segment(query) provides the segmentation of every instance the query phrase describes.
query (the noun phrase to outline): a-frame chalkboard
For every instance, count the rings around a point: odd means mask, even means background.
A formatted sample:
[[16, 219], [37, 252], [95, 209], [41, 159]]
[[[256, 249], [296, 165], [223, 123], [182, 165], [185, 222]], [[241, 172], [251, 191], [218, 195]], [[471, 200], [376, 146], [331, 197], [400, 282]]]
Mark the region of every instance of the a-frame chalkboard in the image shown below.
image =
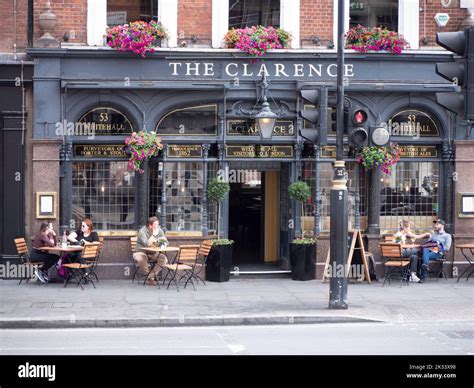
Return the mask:
[[[364, 276], [368, 284], [371, 283], [368, 264], [362, 237], [360, 230], [354, 230], [350, 236], [349, 239], [350, 246], [347, 260], [346, 271], [346, 276], [349, 278], [360, 278], [360, 271], [353, 271], [352, 265], [357, 265], [356, 269], [360, 268], [361, 264], [363, 266]], [[329, 265], [330, 259], [330, 250], [328, 250], [327, 256], [322, 279], [323, 282], [329, 278], [329, 274], [331, 273]]]

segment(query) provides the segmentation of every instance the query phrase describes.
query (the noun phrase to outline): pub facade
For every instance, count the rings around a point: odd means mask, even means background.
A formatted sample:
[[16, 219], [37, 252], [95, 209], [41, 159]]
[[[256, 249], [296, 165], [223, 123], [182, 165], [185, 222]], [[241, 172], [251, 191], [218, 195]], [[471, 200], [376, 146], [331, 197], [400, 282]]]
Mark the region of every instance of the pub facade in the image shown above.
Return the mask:
[[[329, 245], [329, 198], [336, 141], [332, 126], [331, 103], [321, 116], [327, 124], [328, 134], [326, 143], [315, 146], [301, 137], [299, 129], [307, 125], [298, 113], [308, 103], [301, 98], [301, 89], [325, 90], [329, 103], [335, 95], [336, 75], [336, 54], [332, 51], [324, 52], [277, 50], [266, 55], [265, 60], [251, 61], [237, 50], [179, 50], [159, 49], [145, 59], [104, 48], [65, 48], [33, 49], [28, 52], [34, 60], [34, 121], [31, 142], [33, 159], [28, 161], [33, 190], [30, 204], [34, 208], [37, 192], [57, 192], [56, 223], [62, 230], [74, 230], [85, 217], [92, 218], [95, 229], [106, 238], [106, 249], [101, 259], [104, 275], [115, 278], [128, 277], [131, 260], [129, 239], [149, 216], [157, 215], [172, 242], [198, 242], [207, 237], [227, 237], [234, 240], [234, 267], [256, 266], [286, 270], [289, 266], [289, 245], [293, 238], [304, 235], [318, 237], [317, 270], [320, 277]], [[448, 55], [436, 51], [395, 55], [346, 53], [345, 76], [346, 106], [357, 105], [368, 111], [370, 123], [390, 129], [391, 141], [401, 145], [402, 155], [391, 175], [366, 170], [356, 162], [357, 150], [347, 144], [345, 150], [349, 195], [349, 228], [363, 230], [368, 248], [379, 261], [378, 245], [383, 235], [395, 232], [402, 219], [410, 220], [415, 230], [429, 230], [435, 217], [445, 218], [448, 231], [454, 233], [459, 225], [461, 242], [474, 237], [468, 218], [459, 218], [457, 186], [468, 192], [469, 180], [458, 181], [457, 176], [465, 176], [471, 164], [456, 160], [457, 149], [465, 160], [473, 149], [466, 123], [436, 103], [435, 92], [454, 91], [454, 86], [435, 74], [435, 63], [452, 60]], [[140, 130], [157, 132], [164, 146], [159, 156], [143, 163], [143, 174], [129, 170], [125, 139]], [[268, 82], [267, 97], [271, 108], [278, 116], [271, 140], [262, 140], [254, 117], [262, 104], [262, 77]], [[207, 201], [207, 183], [216, 177], [228, 180], [232, 190], [220, 206]], [[288, 185], [299, 180], [306, 181], [312, 189], [311, 199], [303, 205], [289, 198]]]

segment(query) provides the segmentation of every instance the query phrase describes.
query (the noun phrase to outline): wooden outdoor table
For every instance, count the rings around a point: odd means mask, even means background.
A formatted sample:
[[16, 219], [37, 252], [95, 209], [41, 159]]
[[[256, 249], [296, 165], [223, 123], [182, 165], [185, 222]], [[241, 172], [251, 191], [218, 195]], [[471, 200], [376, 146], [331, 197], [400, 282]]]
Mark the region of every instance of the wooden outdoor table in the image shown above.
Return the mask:
[[179, 247], [171, 247], [169, 246], [167, 247], [162, 248], [158, 247], [152, 247], [140, 248], [141, 251], [143, 251], [147, 253], [160, 253], [177, 252], [179, 251]]
[[39, 250], [47, 252], [56, 251], [62, 252], [64, 253], [75, 252], [79, 252], [83, 250], [83, 247], [81, 246], [70, 246], [66, 247], [56, 246], [54, 247], [46, 247], [36, 248]]
[[[166, 257], [169, 263], [174, 263], [177, 259], [180, 248], [178, 247], [173, 247], [169, 246], [164, 248], [156, 247], [150, 247], [140, 248], [140, 251], [142, 251], [149, 254], [159, 253], [163, 253]], [[176, 254], [172, 260], [171, 261], [167, 254], [171, 252], [175, 252]], [[148, 273], [144, 283], [145, 285], [146, 280], [150, 274], [153, 270], [154, 266], [152, 265], [150, 270]], [[159, 288], [159, 284], [157, 282], [158, 286]]]
[[462, 254], [466, 260], [469, 264], [467, 269], [458, 277], [457, 282], [461, 279], [463, 275], [469, 272], [468, 276], [466, 277], [466, 281], [467, 281], [474, 271], [474, 244], [460, 244], [455, 247], [460, 249]]

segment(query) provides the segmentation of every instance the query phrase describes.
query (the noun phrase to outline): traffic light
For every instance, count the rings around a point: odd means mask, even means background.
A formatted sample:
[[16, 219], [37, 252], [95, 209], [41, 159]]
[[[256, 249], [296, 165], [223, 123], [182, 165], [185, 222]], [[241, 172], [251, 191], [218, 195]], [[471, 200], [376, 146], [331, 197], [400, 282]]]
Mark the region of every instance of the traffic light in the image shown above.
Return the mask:
[[452, 62], [442, 62], [436, 64], [436, 72], [444, 78], [452, 82], [460, 87], [460, 91], [454, 92], [436, 93], [436, 99], [439, 104], [465, 118], [468, 120], [474, 120], [474, 26], [463, 31], [437, 33], [436, 40], [437, 44], [461, 57]]
[[[300, 115], [304, 120], [302, 127], [298, 130], [301, 137], [314, 144], [326, 144], [327, 140], [327, 125], [324, 121], [328, 118], [323, 110], [325, 105], [327, 106], [327, 91], [323, 89], [305, 89], [300, 91], [300, 94], [302, 98], [302, 108], [299, 112]], [[319, 113], [321, 109], [322, 114]]]
[[350, 107], [348, 113], [349, 119], [348, 140], [350, 146], [367, 146], [369, 142], [369, 135], [368, 131], [369, 117], [368, 111], [364, 108], [356, 107]]
[[[332, 108], [331, 117], [331, 130], [335, 135], [337, 132], [337, 111], [335, 107]], [[349, 123], [349, 114], [347, 109], [345, 107], [344, 112], [344, 125], [343, 123], [344, 130], [344, 134], [347, 134]]]

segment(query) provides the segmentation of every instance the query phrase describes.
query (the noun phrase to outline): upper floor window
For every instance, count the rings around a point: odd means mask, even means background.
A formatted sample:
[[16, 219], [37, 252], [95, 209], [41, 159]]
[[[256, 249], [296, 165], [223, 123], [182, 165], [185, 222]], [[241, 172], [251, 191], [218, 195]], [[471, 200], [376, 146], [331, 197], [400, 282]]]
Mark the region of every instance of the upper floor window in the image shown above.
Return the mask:
[[272, 26], [276, 28], [280, 28], [280, 0], [254, 0], [250, 1], [242, 0], [230, 0], [229, 5], [229, 29], [234, 28], [242, 28], [260, 25], [267, 26]]
[[368, 27], [384, 27], [392, 31], [398, 31], [398, 0], [350, 0], [350, 27], [361, 25]]
[[110, 26], [119, 25], [139, 20], [145, 21], [158, 20], [158, 0], [107, 0], [107, 25]]

